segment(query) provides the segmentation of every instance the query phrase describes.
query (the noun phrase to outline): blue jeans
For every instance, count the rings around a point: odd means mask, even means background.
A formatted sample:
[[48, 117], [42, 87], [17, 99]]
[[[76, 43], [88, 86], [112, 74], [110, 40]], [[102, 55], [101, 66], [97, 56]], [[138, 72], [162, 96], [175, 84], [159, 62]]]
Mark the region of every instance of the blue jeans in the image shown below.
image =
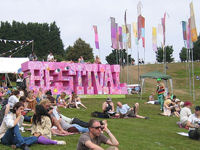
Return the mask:
[[8, 129], [5, 134], [1, 139], [1, 143], [5, 145], [17, 145], [15, 146], [20, 147], [24, 144], [29, 145], [27, 146], [37, 143], [38, 140], [37, 137], [34, 136], [30, 137], [22, 137], [20, 131], [19, 132], [19, 127], [17, 124], [15, 127], [11, 128]]
[[80, 131], [78, 132], [86, 133], [84, 132], [89, 132], [89, 129], [87, 128], [81, 127], [80, 125], [76, 124], [72, 124], [73, 127], [75, 127]]

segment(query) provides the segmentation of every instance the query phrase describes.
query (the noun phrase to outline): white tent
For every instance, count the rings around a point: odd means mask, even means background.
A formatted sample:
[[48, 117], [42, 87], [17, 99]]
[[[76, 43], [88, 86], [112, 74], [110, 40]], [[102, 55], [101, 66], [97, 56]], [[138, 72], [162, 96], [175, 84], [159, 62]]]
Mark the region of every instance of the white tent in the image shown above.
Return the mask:
[[4, 57], [0, 57], [0, 65], [1, 65], [0, 69], [0, 73], [17, 73], [20, 68], [21, 68], [21, 64], [30, 60], [27, 58], [12, 58]]

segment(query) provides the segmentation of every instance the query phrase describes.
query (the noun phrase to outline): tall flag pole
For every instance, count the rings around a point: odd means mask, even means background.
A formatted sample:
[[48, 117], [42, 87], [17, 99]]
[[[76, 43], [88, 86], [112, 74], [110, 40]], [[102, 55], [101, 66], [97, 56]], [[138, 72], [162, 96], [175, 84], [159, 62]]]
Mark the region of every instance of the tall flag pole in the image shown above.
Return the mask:
[[[190, 23], [191, 37], [192, 42], [196, 42], [197, 40], [197, 33], [195, 21], [194, 9], [193, 8], [193, 4], [191, 1], [190, 6], [190, 17], [191, 21], [190, 19], [191, 22]], [[193, 48], [191, 49], [192, 53], [191, 51], [192, 57], [192, 71], [193, 85], [193, 101], [195, 101], [195, 92], [194, 77], [194, 70], [193, 55], [193, 51], [194, 49]]]
[[165, 34], [166, 36], [165, 32], [166, 34], [166, 24], [165, 26], [166, 18], [166, 13], [165, 11], [164, 16], [165, 17], [161, 18], [162, 27], [163, 31], [163, 41], [162, 45], [163, 49], [163, 57], [164, 71], [165, 75], [166, 73], [166, 66], [167, 68], [166, 63], [166, 54], [165, 43], [166, 39]]
[[156, 27], [152, 27], [152, 46], [154, 51], [157, 52], [157, 31]]
[[127, 17], [126, 12], [128, 10], [125, 10], [124, 19], [125, 26], [125, 30], [127, 38], [127, 41], [125, 45], [125, 49], [127, 50], [127, 85], [129, 81], [128, 77], [129, 79], [128, 74], [128, 67], [129, 63], [128, 56], [128, 36], [127, 35], [129, 34], [129, 30], [127, 24], [127, 20], [126, 15]]

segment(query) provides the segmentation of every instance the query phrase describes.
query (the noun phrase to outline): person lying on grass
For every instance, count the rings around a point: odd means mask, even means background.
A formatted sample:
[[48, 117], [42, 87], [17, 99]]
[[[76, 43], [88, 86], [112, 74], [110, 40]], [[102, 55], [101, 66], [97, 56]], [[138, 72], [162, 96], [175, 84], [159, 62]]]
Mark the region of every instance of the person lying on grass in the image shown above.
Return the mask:
[[48, 145], [52, 144], [55, 145], [59, 144], [64, 145], [67, 143], [65, 141], [61, 141], [51, 140], [52, 134], [51, 129], [52, 125], [51, 118], [46, 109], [41, 105], [36, 105], [35, 112], [35, 114], [33, 116], [32, 126], [31, 130], [31, 134], [37, 137], [38, 137], [38, 143]]
[[[119, 143], [115, 137], [108, 128], [107, 125], [107, 121], [102, 121], [102, 125], [99, 120], [91, 119], [89, 122], [89, 132], [87, 133], [82, 134], [79, 139], [77, 146], [77, 150], [90, 150], [88, 149], [97, 150], [104, 150], [101, 146], [100, 148], [101, 143], [103, 143], [112, 146], [107, 149], [108, 150], [118, 150], [118, 147]], [[106, 134], [110, 137], [109, 138], [104, 135], [103, 132], [108, 133]]]
[[139, 103], [137, 103], [131, 108], [132, 107], [128, 106], [128, 104], [123, 104], [123, 106], [121, 102], [117, 102], [117, 107], [116, 112], [117, 112], [116, 116], [120, 116], [121, 118], [128, 117], [134, 117], [144, 119], [148, 119], [150, 118], [138, 115], [139, 109]]
[[[87, 127], [84, 126], [87, 124], [82, 121], [76, 118], [77, 119], [71, 119], [65, 116], [61, 115], [58, 111], [58, 110], [57, 106], [51, 106], [51, 103], [47, 100], [42, 100], [41, 103], [41, 105], [43, 105], [50, 115], [54, 126], [58, 127], [57, 128], [60, 132], [61, 133], [65, 134], [69, 132], [74, 133], [80, 133], [78, 132], [84, 133], [89, 131]], [[70, 120], [71, 120], [71, 123], [67, 122]], [[75, 124], [75, 123], [79, 123], [80, 124]], [[83, 126], [81, 126], [82, 124]], [[74, 124], [71, 124], [72, 123]]]
[[189, 138], [193, 139], [198, 140], [200, 139], [200, 106], [196, 106], [195, 109], [195, 113], [189, 116], [187, 123], [187, 125], [189, 128]]

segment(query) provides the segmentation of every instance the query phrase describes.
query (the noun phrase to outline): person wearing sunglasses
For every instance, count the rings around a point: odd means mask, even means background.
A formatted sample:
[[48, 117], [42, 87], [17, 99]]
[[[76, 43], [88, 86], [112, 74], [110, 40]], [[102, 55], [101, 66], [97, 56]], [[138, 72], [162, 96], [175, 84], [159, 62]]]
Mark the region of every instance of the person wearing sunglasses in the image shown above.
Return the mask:
[[[92, 118], [89, 122], [89, 132], [87, 133], [82, 134], [79, 139], [77, 146], [77, 150], [90, 150], [88, 149], [97, 150], [105, 150], [100, 146], [102, 143], [105, 144], [112, 146], [107, 149], [108, 150], [118, 150], [118, 147], [119, 143], [115, 137], [108, 128], [107, 125], [107, 121], [103, 121], [101, 122], [97, 120], [93, 119]], [[109, 137], [106, 136], [102, 133], [105, 132]]]

